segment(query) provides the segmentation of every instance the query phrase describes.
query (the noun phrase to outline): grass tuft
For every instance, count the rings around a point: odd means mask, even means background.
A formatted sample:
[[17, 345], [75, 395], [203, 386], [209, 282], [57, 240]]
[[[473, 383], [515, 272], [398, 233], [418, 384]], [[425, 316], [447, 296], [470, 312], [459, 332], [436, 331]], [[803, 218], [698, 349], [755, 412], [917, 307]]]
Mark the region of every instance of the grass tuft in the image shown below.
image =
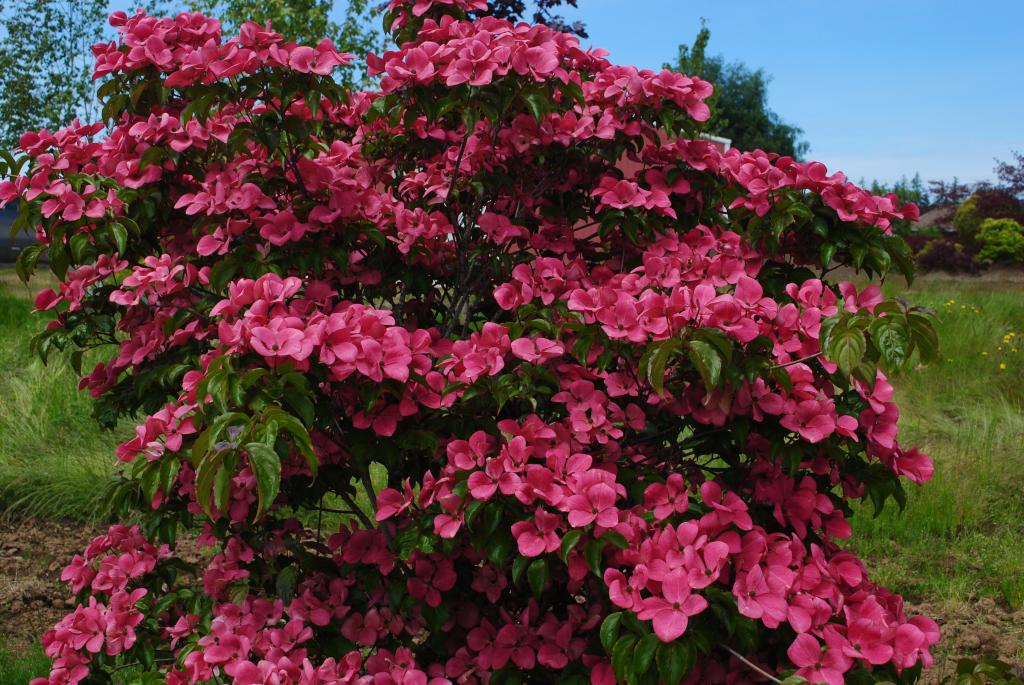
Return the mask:
[[91, 417], [91, 400], [88, 394], [77, 389], [77, 377], [66, 360], [54, 353], [46, 366], [29, 351], [29, 340], [45, 326], [45, 317], [31, 313], [31, 303], [8, 288], [0, 287], [0, 440], [0, 510], [51, 518], [74, 518], [86, 520], [97, 515], [104, 486], [115, 469], [114, 448], [124, 435], [99, 428]]

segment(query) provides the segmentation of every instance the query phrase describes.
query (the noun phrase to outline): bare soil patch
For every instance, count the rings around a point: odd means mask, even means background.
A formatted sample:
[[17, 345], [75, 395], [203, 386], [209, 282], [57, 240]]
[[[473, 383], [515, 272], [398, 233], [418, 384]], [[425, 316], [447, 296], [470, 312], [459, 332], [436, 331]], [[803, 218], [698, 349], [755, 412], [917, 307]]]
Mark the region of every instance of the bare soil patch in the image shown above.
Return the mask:
[[955, 673], [957, 660], [961, 658], [994, 658], [1013, 664], [1015, 673], [1024, 676], [1024, 608], [1014, 609], [987, 597], [970, 599], [964, 602], [916, 603], [907, 607], [908, 614], [921, 614], [932, 617], [939, 623], [942, 633], [941, 641], [934, 651], [936, 665], [924, 674], [921, 680], [922, 685], [937, 685], [944, 676]]
[[62, 570], [74, 555], [81, 552], [92, 538], [98, 534], [96, 528], [77, 522], [61, 522], [2, 518], [0, 522], [0, 637], [9, 649], [16, 652], [24, 649], [50, 628], [75, 606], [68, 588], [58, 579]]

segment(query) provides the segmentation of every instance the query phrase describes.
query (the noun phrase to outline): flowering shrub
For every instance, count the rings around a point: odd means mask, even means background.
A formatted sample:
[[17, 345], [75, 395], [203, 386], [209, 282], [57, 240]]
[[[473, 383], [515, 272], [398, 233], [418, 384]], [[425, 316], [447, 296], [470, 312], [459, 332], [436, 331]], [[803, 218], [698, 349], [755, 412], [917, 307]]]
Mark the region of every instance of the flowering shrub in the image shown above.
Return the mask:
[[897, 442], [898, 411], [886, 373], [936, 354], [929, 315], [867, 288], [824, 280], [832, 265], [849, 265], [871, 276], [912, 269], [907, 246], [888, 226], [918, 215], [891, 196], [875, 197], [816, 162], [718, 148], [700, 136], [710, 85], [686, 75], [618, 66], [565, 33], [488, 17], [482, 0], [393, 0], [386, 21], [400, 47], [368, 61], [381, 90], [347, 94], [331, 80], [332, 69], [350, 60], [329, 43], [300, 47], [253, 23], [225, 41], [217, 21], [196, 14], [111, 16], [120, 38], [94, 48], [108, 128], [75, 122], [61, 131], [25, 133], [19, 157], [5, 156], [0, 198], [20, 202], [19, 226], [38, 226], [40, 244], [23, 254], [18, 271], [27, 278], [44, 249], [61, 286], [40, 292], [35, 305], [59, 314], [35, 343], [41, 353], [99, 347], [110, 353], [81, 379], [106, 423], [142, 413], [135, 435], [117, 450], [126, 471], [110, 497], [114, 509], [139, 522], [98, 537], [63, 573], [80, 605], [44, 637], [52, 685], [103, 681], [113, 671], [133, 682], [270, 684], [627, 683], [914, 682], [939, 634], [934, 621], [904, 614], [902, 599], [870, 581], [862, 561], [843, 548], [853, 499], [904, 502], [903, 478], [921, 484], [933, 473], [928, 457]]

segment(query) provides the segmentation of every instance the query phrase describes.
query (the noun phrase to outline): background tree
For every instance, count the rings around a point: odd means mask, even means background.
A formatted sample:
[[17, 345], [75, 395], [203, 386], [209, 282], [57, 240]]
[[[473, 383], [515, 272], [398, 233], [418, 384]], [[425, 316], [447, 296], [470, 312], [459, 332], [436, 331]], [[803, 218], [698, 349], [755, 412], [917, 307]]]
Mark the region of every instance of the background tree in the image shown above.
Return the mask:
[[269, 21], [274, 30], [282, 34], [286, 40], [293, 40], [302, 44], [315, 44], [323, 37], [330, 37], [341, 51], [355, 54], [358, 58], [353, 64], [340, 66], [338, 80], [347, 86], [368, 84], [363, 65], [366, 54], [380, 50], [383, 42], [379, 18], [380, 3], [369, 0], [349, 0], [341, 14], [341, 23], [330, 18], [335, 5], [334, 0], [187, 0], [191, 9], [218, 16], [228, 32], [236, 32], [243, 22], [252, 21], [263, 24]]
[[997, 176], [1001, 188], [1011, 194], [1020, 197], [1024, 200], [1024, 154], [1018, 151], [1011, 151], [1015, 161], [1011, 163], [996, 159], [997, 164], [994, 170]]
[[930, 197], [918, 172], [911, 180], [903, 174], [898, 181], [890, 185], [881, 182], [876, 179], [872, 181], [870, 188], [872, 193], [878, 195], [882, 195], [892, 192], [903, 203], [913, 203], [923, 210], [930, 206]]
[[91, 74], [92, 61], [91, 46], [103, 40], [108, 4], [103, 0], [83, 0], [79, 2], [60, 2], [56, 0], [15, 0], [5, 7], [0, 24], [0, 142], [3, 147], [13, 147], [23, 131], [42, 128], [55, 129], [76, 117], [91, 118], [97, 114]]
[[971, 195], [974, 189], [971, 184], [961, 183], [956, 176], [952, 181], [934, 180], [929, 181], [929, 194], [934, 205], [958, 205]]
[[578, 20], [570, 22], [560, 15], [552, 14], [552, 9], [563, 4], [576, 8], [578, 0], [535, 0], [532, 13], [528, 11], [527, 4], [524, 0], [496, 0], [490, 3], [489, 14], [514, 21], [525, 20], [545, 24], [557, 30], [573, 33], [584, 38], [588, 37], [584, 23]]
[[714, 84], [715, 92], [709, 100], [712, 116], [708, 123], [708, 131], [731, 139], [733, 145], [746, 149], [761, 149], [801, 159], [809, 150], [809, 144], [801, 139], [802, 129], [783, 121], [780, 116], [769, 108], [767, 86], [771, 78], [761, 69], [752, 70], [741, 62], [726, 62], [722, 55], [706, 56], [706, 50], [710, 37], [710, 30], [704, 24], [691, 46], [681, 43], [675, 64], [664, 64], [665, 68], [700, 77]]

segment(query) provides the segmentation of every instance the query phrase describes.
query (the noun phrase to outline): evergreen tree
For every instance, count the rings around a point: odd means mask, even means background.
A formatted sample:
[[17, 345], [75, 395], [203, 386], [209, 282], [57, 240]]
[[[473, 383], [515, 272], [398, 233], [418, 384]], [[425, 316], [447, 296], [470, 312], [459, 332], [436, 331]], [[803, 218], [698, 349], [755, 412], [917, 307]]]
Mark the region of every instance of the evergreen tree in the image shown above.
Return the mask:
[[746, 149], [760, 149], [801, 158], [809, 151], [809, 144], [801, 139], [802, 129], [783, 121], [768, 105], [768, 84], [771, 78], [761, 69], [752, 70], [741, 62], [726, 62], [722, 55], [708, 56], [706, 51], [710, 38], [710, 31], [704, 23], [692, 45], [681, 44], [675, 64], [664, 64], [665, 68], [700, 77], [715, 85], [715, 93], [708, 102], [713, 114], [706, 127], [709, 132], [731, 139], [733, 145]]

